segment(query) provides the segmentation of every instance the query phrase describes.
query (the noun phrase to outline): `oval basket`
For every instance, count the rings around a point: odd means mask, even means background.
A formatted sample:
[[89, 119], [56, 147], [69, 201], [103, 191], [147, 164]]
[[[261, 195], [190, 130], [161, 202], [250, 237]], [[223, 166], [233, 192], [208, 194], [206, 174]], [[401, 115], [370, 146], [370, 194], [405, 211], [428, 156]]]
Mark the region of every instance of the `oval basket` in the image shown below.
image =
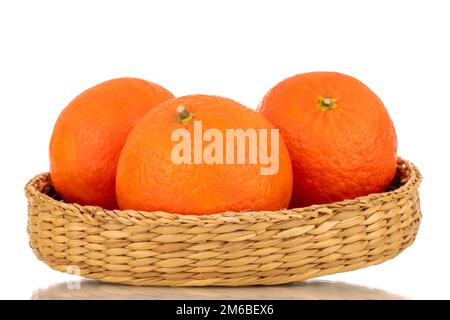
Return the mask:
[[28, 199], [28, 229], [30, 245], [37, 257], [53, 269], [107, 282], [116, 282], [137, 285], [172, 286], [223, 286], [268, 285], [294, 282], [325, 275], [358, 269], [383, 262], [396, 256], [413, 242], [419, 227], [421, 216], [418, 189], [422, 177], [415, 166], [399, 158], [397, 172], [389, 191], [335, 203], [288, 210], [251, 212], [226, 212], [218, 214], [198, 216], [155, 212], [108, 210], [97, 207], [66, 203], [60, 200], [54, 190], [48, 173], [38, 175], [26, 185], [25, 192]]

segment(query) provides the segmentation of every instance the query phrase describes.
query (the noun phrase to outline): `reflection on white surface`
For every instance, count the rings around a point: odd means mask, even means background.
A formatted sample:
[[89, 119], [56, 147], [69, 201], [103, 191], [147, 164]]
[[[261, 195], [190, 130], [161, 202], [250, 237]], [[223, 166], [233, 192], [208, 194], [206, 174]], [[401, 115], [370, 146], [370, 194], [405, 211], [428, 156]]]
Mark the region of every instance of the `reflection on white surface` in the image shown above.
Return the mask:
[[97, 299], [114, 300], [167, 300], [172, 299], [176, 300], [217, 299], [231, 300], [236, 299], [259, 299], [263, 300], [278, 299], [406, 299], [403, 297], [388, 293], [382, 290], [368, 288], [363, 286], [347, 284], [342, 282], [316, 281], [310, 281], [285, 285], [269, 286], [225, 287], [163, 287], [133, 286], [105, 283], [89, 280], [81, 280], [83, 281], [64, 282], [33, 292], [32, 299], [70, 299], [93, 300]]

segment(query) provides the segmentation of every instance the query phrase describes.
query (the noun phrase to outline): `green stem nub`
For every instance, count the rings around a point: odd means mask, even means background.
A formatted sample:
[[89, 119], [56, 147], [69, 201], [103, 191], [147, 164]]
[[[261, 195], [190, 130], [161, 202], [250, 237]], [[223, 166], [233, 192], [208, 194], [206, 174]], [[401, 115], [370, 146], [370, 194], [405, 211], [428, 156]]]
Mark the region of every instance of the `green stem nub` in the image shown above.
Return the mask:
[[320, 109], [324, 111], [325, 111], [337, 108], [336, 100], [337, 99], [325, 97], [320, 97], [318, 104]]
[[179, 105], [176, 110], [177, 114], [176, 119], [177, 122], [184, 125], [189, 123], [192, 119], [194, 115], [194, 114], [188, 111], [184, 105]]

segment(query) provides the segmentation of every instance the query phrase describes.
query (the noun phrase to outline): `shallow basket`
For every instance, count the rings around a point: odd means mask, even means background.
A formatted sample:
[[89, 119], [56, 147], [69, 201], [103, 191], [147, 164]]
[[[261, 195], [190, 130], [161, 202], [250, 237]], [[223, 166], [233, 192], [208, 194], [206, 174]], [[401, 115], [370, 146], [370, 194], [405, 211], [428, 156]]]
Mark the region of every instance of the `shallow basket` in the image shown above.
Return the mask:
[[251, 212], [225, 212], [220, 214], [197, 216], [155, 212], [108, 210], [97, 207], [66, 203], [60, 200], [54, 190], [48, 173], [38, 175], [26, 185], [25, 192], [28, 199], [28, 230], [31, 246], [37, 257], [53, 269], [103, 281], [140, 285], [169, 286], [216, 286], [270, 285], [294, 282], [329, 274], [358, 269], [383, 262], [396, 256], [413, 242], [419, 227], [421, 216], [418, 189], [422, 177], [416, 167], [407, 161], [399, 159], [397, 173], [389, 191], [335, 203], [288, 210]]

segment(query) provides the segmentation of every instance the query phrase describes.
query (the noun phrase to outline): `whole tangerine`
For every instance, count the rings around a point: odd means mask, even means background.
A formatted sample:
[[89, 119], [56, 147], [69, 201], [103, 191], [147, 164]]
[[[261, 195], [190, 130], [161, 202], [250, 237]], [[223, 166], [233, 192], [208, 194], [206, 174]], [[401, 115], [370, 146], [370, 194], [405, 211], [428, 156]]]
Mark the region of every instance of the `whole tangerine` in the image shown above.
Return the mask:
[[[276, 210], [287, 207], [291, 196], [292, 186], [292, 170], [288, 151], [282, 139], [276, 139], [278, 130], [260, 114], [232, 100], [223, 97], [203, 95], [190, 95], [167, 101], [152, 110], [144, 116], [131, 132], [123, 148], [117, 168], [116, 189], [118, 203], [120, 208], [150, 211], [164, 211], [172, 213], [202, 215], [227, 211]], [[270, 156], [272, 161], [278, 161], [277, 169], [272, 172], [264, 171], [274, 163], [261, 158], [264, 154]], [[267, 145], [255, 152], [255, 138], [260, 145], [265, 140]], [[244, 143], [238, 141], [238, 132], [248, 134]], [[272, 157], [276, 152], [273, 146], [278, 144], [278, 158]], [[183, 139], [185, 149], [178, 149]], [[259, 135], [266, 132], [266, 140]]]
[[395, 175], [397, 160], [397, 142], [395, 130], [390, 117], [383, 103], [376, 94], [360, 81], [350, 76], [334, 72], [310, 72], [288, 78], [280, 82], [267, 93], [257, 110], [267, 118], [279, 129], [284, 138], [292, 160], [294, 183], [291, 207], [302, 207], [314, 204], [329, 203], [385, 191]]
[[122, 148], [130, 131], [141, 117], [154, 107], [164, 101], [174, 97], [169, 91], [157, 84], [136, 78], [117, 78], [99, 84], [85, 91], [71, 101], [59, 116], [54, 127], [50, 144], [50, 172], [53, 185], [58, 194], [67, 202], [72, 202], [84, 205], [95, 205], [110, 209], [117, 208], [115, 192], [115, 181], [117, 162]]

